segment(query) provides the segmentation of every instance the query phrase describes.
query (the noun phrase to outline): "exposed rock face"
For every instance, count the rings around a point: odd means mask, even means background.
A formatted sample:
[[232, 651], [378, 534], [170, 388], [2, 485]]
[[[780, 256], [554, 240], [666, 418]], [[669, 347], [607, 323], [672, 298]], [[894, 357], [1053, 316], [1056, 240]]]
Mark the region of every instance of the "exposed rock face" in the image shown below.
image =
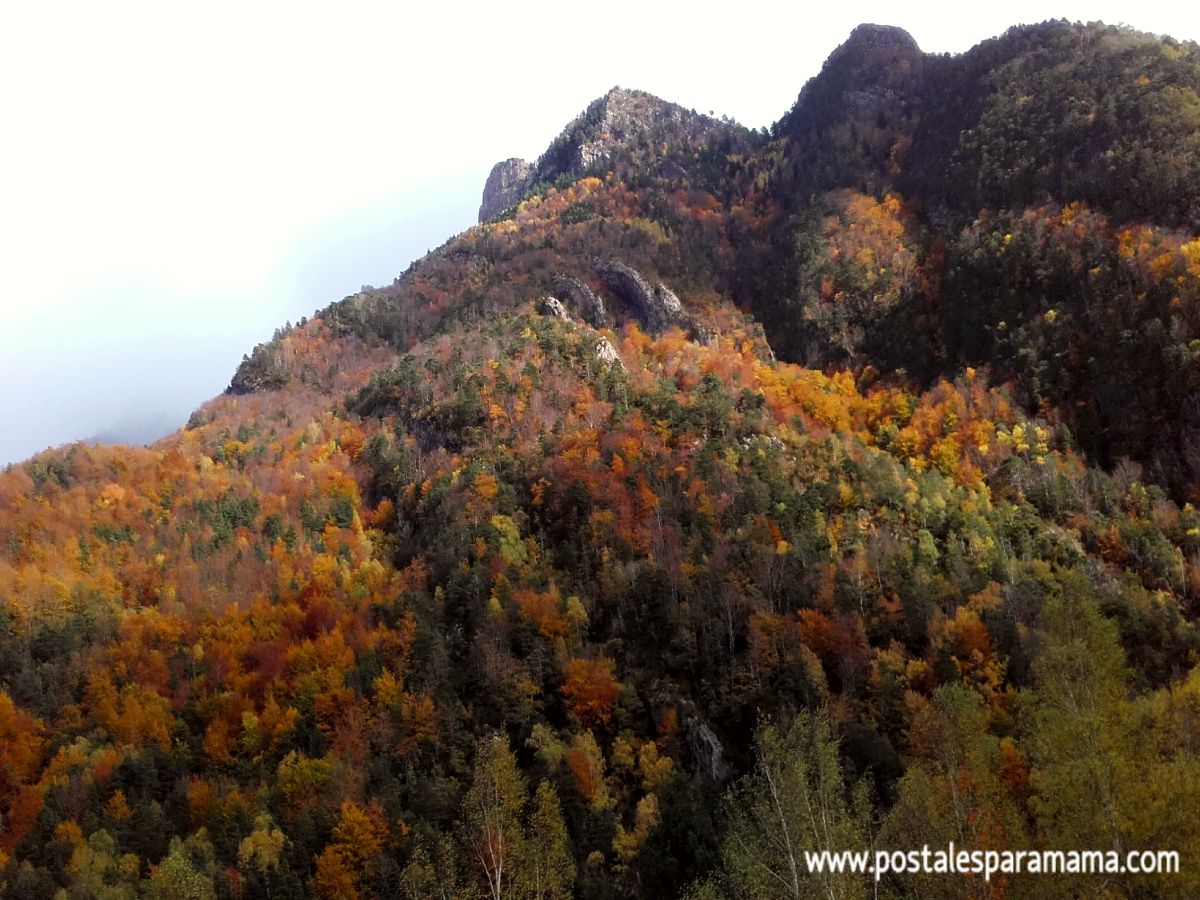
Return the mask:
[[624, 366], [619, 354], [615, 348], [607, 338], [601, 336], [598, 341], [595, 348], [597, 357], [603, 364], [614, 366], [624, 371]]
[[[595, 335], [596, 339], [594, 350], [597, 359], [605, 366], [615, 366], [623, 371], [625, 367], [617, 350], [607, 338], [602, 335]], [[542, 315], [557, 318], [576, 328], [582, 327], [574, 323], [563, 304], [556, 298], [552, 296], [547, 296], [539, 303], [539, 310]], [[586, 326], [581, 326], [586, 330], [592, 330]]]
[[793, 107], [775, 124], [775, 134], [793, 139], [788, 152], [796, 159], [838, 160], [814, 165], [798, 174], [797, 191], [819, 193], [842, 184], [855, 184], [867, 193], [882, 193], [896, 165], [906, 169], [908, 141], [902, 139], [916, 130], [923, 87], [932, 76], [930, 66], [938, 58], [924, 55], [909, 33], [894, 27], [862, 25], [827, 59], [820, 74], [806, 83]]
[[896, 113], [888, 106], [904, 103], [917, 83], [925, 57], [915, 40], [904, 30], [896, 27], [865, 24], [855, 28], [847, 41], [837, 48], [824, 64], [821, 75], [805, 86], [795, 109], [787, 114], [781, 122], [782, 129], [790, 130], [789, 125], [799, 109], [824, 108], [832, 115], [838, 117]]
[[717, 333], [703, 324], [697, 319], [685, 313], [680, 321], [680, 325], [686, 332], [690, 339], [702, 345], [711, 347], [715, 345]]
[[479, 215], [479, 222], [488, 221], [521, 200], [532, 181], [534, 173], [533, 166], [522, 159], [512, 158], [495, 164], [485, 183]]
[[902, 58], [920, 55], [922, 51], [914, 38], [905, 30], [899, 27], [865, 23], [855, 27], [847, 40], [831, 54], [830, 61], [838, 60], [840, 56], [855, 53], [861, 54], [871, 51], [883, 49], [894, 53]]
[[650, 332], [656, 334], [663, 332], [672, 325], [678, 323], [682, 315], [682, 305], [677, 297], [661, 283], [652, 288], [636, 270], [622, 262], [610, 261], [599, 266], [597, 272], [611, 289], [634, 309], [636, 313]]
[[241, 395], [280, 389], [286, 386], [291, 379], [283, 364], [274, 344], [260, 344], [255, 347], [250, 355], [244, 356], [225, 393], [233, 395]]
[[757, 355], [766, 361], [773, 365], [777, 362], [776, 356], [768, 340], [761, 323], [756, 321], [751, 323], [747, 329], [753, 342]]
[[552, 286], [555, 291], [567, 298], [574, 310], [591, 325], [596, 328], [605, 327], [608, 323], [608, 316], [603, 302], [585, 282], [562, 274], [553, 279]]
[[[533, 165], [515, 158], [497, 164], [487, 179], [478, 221], [488, 221], [521, 200], [535, 183], [555, 184], [560, 179], [574, 180], [580, 176], [631, 173], [688, 182], [695, 187], [707, 187], [715, 191], [719, 185], [710, 183], [714, 169], [708, 154], [717, 147], [720, 154], [744, 152], [754, 144], [751, 132], [731, 121], [715, 119], [639, 91], [617, 88], [594, 101], [565, 128]], [[664, 155], [663, 147], [675, 148]]]
[[633, 167], [640, 172], [662, 171], [664, 166], [679, 175], [686, 173], [679, 167], [684, 157], [670, 161], [663, 159], [658, 148], [665, 142], [696, 147], [722, 140], [738, 146], [748, 140], [749, 132], [737, 125], [702, 115], [644, 92], [616, 87], [594, 102], [563, 131], [537, 162], [537, 179], [552, 182], [559, 177], [601, 174], [611, 169], [620, 170], [622, 161], [639, 160]]
[[701, 772], [709, 778], [717, 782], [724, 782], [730, 777], [730, 770], [723, 756], [723, 748], [719, 740], [708, 725], [698, 719], [690, 718], [686, 720], [688, 747]]
[[656, 301], [661, 308], [674, 318], [678, 318], [683, 311], [682, 304], [676, 295], [668, 288], [660, 282], [655, 287], [653, 291], [653, 295]]
[[634, 136], [649, 133], [651, 129], [669, 123], [681, 124], [687, 114], [680, 108], [647, 94], [622, 89], [618, 87], [609, 92], [593, 115], [594, 120], [581, 136], [576, 150], [575, 165], [579, 171], [588, 171], [603, 165], [617, 148]]
[[541, 303], [541, 311], [544, 315], [548, 315], [559, 318], [570, 323], [570, 317], [562, 303], [556, 298], [552, 296], [546, 296]]

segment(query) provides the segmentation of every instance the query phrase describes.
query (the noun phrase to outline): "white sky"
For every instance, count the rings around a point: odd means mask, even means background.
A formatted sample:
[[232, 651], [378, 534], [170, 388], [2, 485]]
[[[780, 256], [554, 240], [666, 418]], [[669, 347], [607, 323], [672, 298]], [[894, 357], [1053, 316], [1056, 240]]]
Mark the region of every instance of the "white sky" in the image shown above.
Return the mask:
[[826, 4], [575, 2], [428, 4], [418, 11], [400, 3], [107, 2], [0, 4], [0, 464], [116, 425], [181, 424], [193, 408], [225, 387], [242, 354], [285, 321], [298, 319], [368, 283], [387, 284], [415, 258], [474, 222], [482, 185], [493, 162], [513, 155], [534, 159], [573, 116], [614, 85], [646, 90], [685, 106], [729, 115], [750, 127], [769, 125], [788, 109], [802, 86], [857, 23], [867, 21], [904, 26], [926, 50], [958, 52], [1015, 24], [1059, 17], [1120, 22], [1183, 39], [1200, 39], [1200, 5], [1012, 1], [985, 5], [880, 3]]

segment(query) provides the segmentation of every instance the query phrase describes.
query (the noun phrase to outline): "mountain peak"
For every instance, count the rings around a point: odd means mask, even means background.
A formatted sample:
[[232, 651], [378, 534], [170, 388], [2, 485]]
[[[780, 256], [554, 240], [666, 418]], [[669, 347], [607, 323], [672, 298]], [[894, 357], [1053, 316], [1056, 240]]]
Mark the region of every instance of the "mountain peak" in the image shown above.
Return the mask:
[[686, 159], [663, 152], [662, 148], [710, 146], [723, 135], [735, 143], [745, 143], [750, 133], [736, 123], [715, 119], [643, 91], [614, 86], [573, 119], [533, 165], [518, 159], [505, 160], [493, 167], [485, 186], [479, 221], [493, 218], [519, 201], [535, 185], [621, 169], [670, 178], [679, 178], [690, 163]]
[[[645, 93], [624, 88], [618, 85], [616, 85], [603, 95], [601, 99], [605, 101], [616, 99], [620, 99], [633, 96], [639, 93]], [[647, 94], [645, 96], [652, 96]]]
[[907, 31], [898, 27], [865, 23], [856, 27], [845, 41], [833, 51], [824, 64], [819, 79], [851, 82], [859, 84], [886, 82], [894, 78], [904, 65], [922, 59], [924, 54], [915, 40]]
[[872, 131], [872, 122], [893, 123], [903, 117], [921, 78], [926, 56], [911, 35], [901, 28], [868, 23], [857, 26], [845, 41], [831, 53], [819, 73], [804, 86], [795, 104], [776, 125], [776, 133], [802, 140], [806, 133], [820, 141], [828, 140], [827, 129], [841, 130], [852, 118]]
[[519, 201], [529, 187], [534, 170], [531, 164], [521, 158], [510, 158], [495, 164], [490, 172], [484, 187], [478, 221], [483, 222], [495, 217]]
[[615, 86], [590, 104], [581, 114], [571, 121], [535, 164], [513, 157], [496, 163], [486, 181], [479, 213], [480, 223], [496, 217], [522, 199], [531, 187], [539, 181], [553, 181], [565, 175], [579, 176], [598, 167], [611, 156], [613, 149], [631, 136], [638, 134], [656, 122], [671, 119], [673, 105], [647, 93]]
[[854, 28], [849, 37], [831, 56], [831, 60], [839, 54], [853, 50], [863, 50], [885, 48], [901, 50], [907, 53], [918, 54], [922, 52], [915, 39], [904, 29], [894, 26], [864, 23]]
[[646, 141], [652, 131], [685, 124], [690, 120], [700, 121], [707, 118], [645, 92], [621, 88], [617, 86], [590, 104], [587, 109], [573, 120], [540, 158], [537, 167], [540, 178], [565, 174], [581, 175], [601, 167], [618, 151]]

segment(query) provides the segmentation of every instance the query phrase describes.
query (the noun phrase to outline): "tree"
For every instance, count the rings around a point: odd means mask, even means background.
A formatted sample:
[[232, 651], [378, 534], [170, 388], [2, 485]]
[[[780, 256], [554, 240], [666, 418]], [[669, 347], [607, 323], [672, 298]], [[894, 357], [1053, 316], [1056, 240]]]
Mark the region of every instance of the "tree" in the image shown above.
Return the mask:
[[525, 852], [525, 837], [521, 824], [521, 815], [527, 801], [527, 789], [505, 737], [497, 734], [481, 742], [478, 748], [472, 782], [463, 800], [461, 833], [463, 842], [484, 882], [488, 896], [495, 900], [515, 896]]
[[575, 866], [557, 792], [548, 781], [541, 781], [536, 789], [529, 824], [530, 851], [525, 875], [529, 885], [528, 895], [535, 900], [564, 900], [571, 897], [575, 876]]
[[451, 835], [434, 832], [418, 836], [408, 862], [400, 872], [399, 885], [400, 896], [406, 900], [428, 900], [433, 897], [439, 900], [477, 900], [480, 892], [468, 873], [463, 871], [463, 857], [462, 848]]
[[154, 870], [144, 895], [153, 900], [215, 900], [216, 894], [213, 879], [216, 869], [213, 846], [202, 828], [197, 834], [190, 836], [184, 841], [176, 837], [171, 840], [169, 853]]
[[810, 873], [805, 864], [805, 852], [865, 850], [870, 844], [869, 805], [865, 783], [860, 782], [848, 793], [840, 770], [838, 744], [828, 711], [814, 713], [800, 712], [785, 733], [772, 724], [761, 725], [755, 738], [755, 770], [730, 791], [726, 798], [727, 825], [718, 872], [707, 882], [694, 887], [695, 895], [758, 898], [828, 898], [842, 900], [867, 896], [866, 875], [845, 873]]
[[360, 897], [373, 896], [370, 885], [375, 862], [382, 852], [388, 836], [388, 830], [382, 811], [376, 802], [366, 807], [347, 800], [341, 805], [338, 823], [333, 830], [332, 841], [318, 857], [314, 882], [319, 896], [333, 900], [356, 900]]
[[42, 801], [41, 795], [31, 787], [40, 767], [45, 738], [45, 728], [42, 722], [18, 707], [7, 692], [0, 690], [0, 824], [0, 851], [11, 851], [31, 827], [41, 809]]
[[268, 814], [262, 813], [256, 817], [254, 830], [240, 843], [238, 851], [238, 865], [241, 870], [251, 872], [263, 878], [267, 897], [270, 897], [269, 876], [279, 869], [280, 862], [286, 839], [283, 833], [275, 824]]
[[567, 664], [564, 684], [561, 690], [571, 711], [585, 727], [608, 724], [621, 689], [621, 684], [614, 676], [614, 663], [611, 659], [600, 657], [592, 660], [572, 659]]
[[74, 848], [66, 868], [71, 881], [65, 892], [65, 900], [96, 898], [100, 900], [135, 900], [138, 894], [137, 887], [139, 859], [131, 854], [118, 857], [116, 841], [109, 832], [102, 829], [90, 835], [86, 842], [80, 841]]
[[[1164, 896], [1195, 895], [1196, 873], [1186, 860], [1194, 859], [1199, 838], [1193, 813], [1200, 798], [1200, 769], [1194, 744], [1188, 745], [1193, 726], [1172, 725], [1165, 709], [1153, 712], [1155, 706], [1191, 705], [1186, 698], [1196, 687], [1186, 684], [1140, 703], [1129, 701], [1128, 672], [1113, 623], [1101, 615], [1086, 574], [1077, 569], [1063, 576], [1061, 585], [1046, 603], [1041, 622], [1047, 643], [1033, 666], [1037, 695], [1029, 721], [1032, 805], [1039, 834], [1048, 847], [1088, 848], [1125, 854], [1132, 851], [1177, 850], [1183, 860], [1180, 875], [1117, 876], [1114, 886], [1127, 896], [1161, 892]], [[1093, 890], [1091, 882], [1054, 884], [1066, 897]], [[1169, 728], [1162, 734], [1152, 722], [1161, 714]]]
[[[1023, 761], [1011, 759], [1012, 747], [988, 732], [987, 710], [980, 698], [959, 682], [937, 689], [931, 701], [917, 713], [910, 731], [911, 762], [898, 787], [898, 797], [882, 828], [879, 845], [893, 849], [923, 846], [944, 847], [950, 844], [982, 851], [1014, 849], [1028, 846], [1023, 820], [1005, 778], [1006, 772]], [[1005, 879], [995, 875], [991, 882], [934, 875], [904, 875], [904, 887], [917, 889], [922, 897], [956, 898], [965, 896], [990, 897], [1007, 886]]]

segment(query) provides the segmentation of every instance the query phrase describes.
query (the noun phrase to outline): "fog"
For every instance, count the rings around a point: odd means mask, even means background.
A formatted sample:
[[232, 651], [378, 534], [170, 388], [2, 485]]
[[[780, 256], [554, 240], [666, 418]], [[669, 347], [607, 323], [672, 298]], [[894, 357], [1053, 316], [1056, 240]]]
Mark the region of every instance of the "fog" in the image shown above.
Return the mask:
[[513, 155], [533, 159], [575, 114], [614, 85], [643, 89], [700, 111], [728, 115], [751, 127], [768, 126], [790, 106], [802, 85], [857, 22], [872, 21], [905, 26], [927, 51], [960, 51], [1018, 22], [1057, 17], [1127, 21], [1141, 29], [1194, 39], [1200, 35], [1200, 13], [1109, 3], [1011, 3], [964, 13], [961, 6], [864, 3], [817, 9], [796, 3], [704, 7], [697, 4], [462, 4], [414, 9], [398, 4], [175, 4], [9, 4], [0, 14], [0, 436], [0, 465], [67, 441], [94, 438], [145, 441], [182, 424], [197, 405], [224, 389], [243, 354], [275, 330], [367, 284], [387, 284], [415, 258], [472, 224], [491, 163]]
[[404, 194], [379, 197], [379, 202], [334, 215], [305, 232], [275, 261], [275, 269], [250, 287], [230, 283], [225, 291], [170, 290], [134, 279], [96, 284], [56, 303], [29, 307], [10, 295], [0, 302], [5, 322], [0, 364], [0, 465], [25, 458], [46, 447], [77, 440], [148, 444], [183, 424], [193, 409], [225, 388], [244, 353], [287, 321], [295, 322], [366, 284], [387, 284], [411, 261], [472, 222], [477, 208], [476, 187], [444, 178]]

